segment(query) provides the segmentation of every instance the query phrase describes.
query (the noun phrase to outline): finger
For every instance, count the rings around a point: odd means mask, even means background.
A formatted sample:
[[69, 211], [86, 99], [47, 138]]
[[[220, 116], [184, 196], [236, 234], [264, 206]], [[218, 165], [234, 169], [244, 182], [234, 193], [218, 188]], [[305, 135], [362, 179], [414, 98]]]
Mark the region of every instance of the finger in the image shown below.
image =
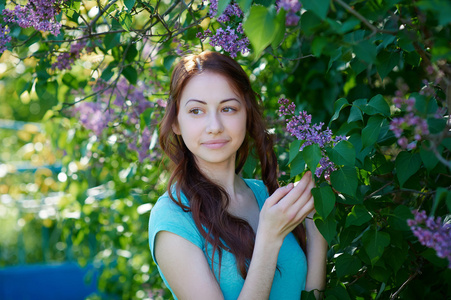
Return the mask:
[[296, 202], [300, 200], [304, 203], [310, 196], [310, 192], [314, 185], [313, 181], [311, 177], [311, 173], [309, 170], [301, 179], [299, 182], [295, 183], [295, 187], [284, 197], [283, 202], [284, 200], [284, 205], [290, 206], [294, 204]]
[[309, 189], [309, 186], [312, 181], [311, 177], [311, 173], [309, 170], [308, 172], [303, 175], [305, 176], [302, 176], [301, 180], [296, 183], [295, 182], [295, 187], [283, 198], [284, 205], [290, 206], [292, 205], [297, 201], [298, 201], [308, 188], [308, 192], [310, 193], [311, 187]]
[[291, 183], [286, 186], [282, 187], [280, 187], [266, 200], [265, 204], [272, 206], [276, 204], [292, 190], [294, 186], [293, 183]]
[[311, 213], [314, 211], [314, 202], [313, 195], [302, 207], [299, 211], [297, 215], [298, 220], [301, 222]]

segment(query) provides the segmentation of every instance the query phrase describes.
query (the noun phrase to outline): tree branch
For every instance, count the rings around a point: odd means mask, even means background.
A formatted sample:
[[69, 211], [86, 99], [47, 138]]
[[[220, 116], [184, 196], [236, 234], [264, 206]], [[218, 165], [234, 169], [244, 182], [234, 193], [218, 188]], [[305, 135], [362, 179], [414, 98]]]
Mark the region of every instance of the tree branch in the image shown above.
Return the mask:
[[337, 3], [344, 8], [351, 14], [353, 15], [363, 23], [375, 33], [379, 32], [380, 33], [384, 33], [394, 35], [396, 35], [397, 31], [392, 31], [381, 29], [379, 29], [372, 24], [363, 16], [351, 7], [346, 3], [341, 0], [333, 0]]

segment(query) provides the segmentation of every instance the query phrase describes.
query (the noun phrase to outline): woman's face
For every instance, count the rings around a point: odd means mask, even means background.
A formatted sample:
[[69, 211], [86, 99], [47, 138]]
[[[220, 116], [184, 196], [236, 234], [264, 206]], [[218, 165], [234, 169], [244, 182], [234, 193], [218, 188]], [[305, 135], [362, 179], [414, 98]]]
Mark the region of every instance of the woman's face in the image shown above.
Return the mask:
[[177, 123], [172, 125], [174, 133], [181, 136], [188, 149], [194, 154], [197, 163], [200, 168], [209, 167], [220, 164], [235, 167], [235, 161], [236, 153], [242, 144], [246, 134], [246, 109], [244, 100], [230, 85], [226, 77], [217, 73], [206, 71], [190, 79], [184, 88], [181, 94], [177, 119]]

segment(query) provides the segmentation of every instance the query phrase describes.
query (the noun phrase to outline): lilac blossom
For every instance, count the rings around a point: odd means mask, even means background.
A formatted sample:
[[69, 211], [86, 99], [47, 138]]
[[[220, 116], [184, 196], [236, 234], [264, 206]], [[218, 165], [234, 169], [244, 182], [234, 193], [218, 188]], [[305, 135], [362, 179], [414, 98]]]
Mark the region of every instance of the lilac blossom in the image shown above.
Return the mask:
[[[202, 33], [200, 32], [196, 35], [202, 42], [209, 38], [210, 38], [209, 44], [214, 47], [221, 47], [224, 51], [229, 53], [232, 58], [236, 57], [238, 52], [245, 54], [249, 52], [249, 39], [245, 36], [243, 27], [241, 22], [240, 22], [244, 15], [239, 6], [235, 3], [228, 5], [222, 14], [217, 18], [218, 22], [224, 24], [222, 28], [218, 28], [214, 34], [209, 28]], [[218, 0], [212, 0], [210, 3], [210, 8], [209, 15], [214, 18], [217, 14]], [[226, 27], [224, 23], [231, 23]]]
[[302, 5], [300, 1], [298, 0], [279, 0], [276, 2], [276, 6], [280, 9], [284, 9], [286, 12], [286, 18], [285, 25], [288, 26], [296, 26], [301, 18], [296, 14], [301, 10]]
[[[398, 90], [395, 94], [393, 101], [394, 105], [398, 108], [407, 111], [404, 115], [399, 117], [395, 117], [390, 123], [390, 129], [398, 140], [398, 145], [403, 149], [411, 150], [416, 148], [418, 142], [426, 138], [430, 133], [428, 124], [426, 119], [416, 114], [417, 112], [415, 108], [416, 99], [412, 97], [407, 98], [403, 95], [403, 91]], [[442, 118], [445, 112], [446, 111], [440, 108], [433, 114], [433, 118]], [[407, 133], [413, 136], [413, 140], [409, 143], [408, 137], [404, 136]]]
[[139, 161], [142, 163], [148, 156], [149, 158], [149, 152], [152, 138], [152, 134], [149, 128], [150, 127], [145, 126], [143, 130], [139, 137], [135, 135], [133, 139], [133, 141], [128, 144], [128, 148], [137, 152]]
[[[96, 102], [91, 102], [83, 101], [73, 107], [72, 114], [78, 117], [82, 126], [91, 131], [97, 136], [101, 136], [108, 127], [113, 127], [116, 132], [120, 132], [125, 140], [128, 141], [127, 147], [137, 153], [140, 162], [147, 158], [154, 159], [158, 158], [158, 153], [148, 151], [151, 144], [153, 135], [147, 125], [143, 126], [141, 119], [141, 115], [145, 112], [147, 108], [154, 107], [159, 108], [166, 104], [160, 99], [155, 103], [148, 100], [146, 94], [147, 88], [143, 82], [139, 82], [136, 86], [131, 85], [124, 77], [116, 82], [108, 83], [99, 79], [92, 89], [97, 95]], [[121, 132], [119, 123], [132, 130], [125, 129]], [[151, 123], [151, 127], [157, 125]]]
[[4, 17], [4, 22], [16, 23], [23, 28], [27, 28], [32, 27], [36, 30], [41, 31], [46, 31], [50, 32], [54, 35], [58, 35], [62, 25], [55, 20], [55, 18], [60, 12], [60, 7], [65, 0], [29, 0], [25, 6], [17, 5], [12, 9], [4, 9], [2, 13]]
[[443, 223], [441, 217], [434, 218], [433, 216], [429, 217], [427, 216], [425, 211], [421, 210], [419, 211], [413, 211], [414, 219], [407, 220], [407, 223], [413, 233], [418, 239], [421, 244], [435, 250], [438, 257], [448, 259], [448, 268], [451, 268], [451, 223]]
[[223, 23], [230, 21], [230, 18], [234, 16], [238, 17], [239, 18], [243, 17], [243, 13], [239, 7], [238, 4], [234, 3], [227, 6], [222, 15], [217, 18], [217, 21]]
[[343, 136], [332, 137], [332, 131], [328, 128], [321, 130], [325, 123], [313, 124], [311, 122], [312, 116], [305, 111], [302, 111], [296, 114], [296, 105], [285, 98], [280, 98], [278, 102], [280, 104], [279, 111], [279, 116], [288, 116], [286, 127], [286, 131], [299, 140], [304, 141], [299, 150], [302, 151], [305, 147], [313, 144], [317, 144], [321, 150], [322, 157], [319, 162], [320, 166], [316, 169], [315, 174], [318, 179], [323, 173], [326, 178], [336, 169], [336, 167], [333, 162], [331, 162], [327, 156], [325, 148], [335, 146], [339, 141], [347, 139]]
[[232, 58], [236, 57], [238, 52], [241, 52], [243, 54], [249, 52], [249, 41], [247, 37], [240, 37], [237, 33], [237, 31], [229, 26], [225, 29], [219, 28], [216, 32], [216, 34], [210, 37], [210, 45], [217, 47], [222, 47], [224, 51], [228, 52]]
[[10, 42], [11, 40], [11, 36], [8, 35], [10, 31], [9, 28], [4, 27], [1, 23], [0, 26], [0, 55], [6, 50], [7, 50], [6, 44]]
[[71, 44], [70, 51], [68, 52], [63, 52], [58, 54], [56, 58], [56, 63], [55, 61], [52, 65], [52, 69], [56, 69], [63, 70], [67, 69], [69, 70], [71, 69], [71, 65], [75, 62], [76, 59], [79, 59], [82, 51], [86, 46], [87, 42], [85, 41], [81, 41]]
[[220, 0], [211, 0], [210, 3], [209, 15], [212, 17], [215, 17], [217, 13], [218, 5], [218, 1]]
[[83, 101], [74, 106], [73, 114], [78, 116], [80, 122], [86, 129], [90, 130], [97, 136], [101, 136], [103, 132], [107, 127], [113, 116], [112, 110], [106, 107], [103, 103], [97, 102], [87, 102]]

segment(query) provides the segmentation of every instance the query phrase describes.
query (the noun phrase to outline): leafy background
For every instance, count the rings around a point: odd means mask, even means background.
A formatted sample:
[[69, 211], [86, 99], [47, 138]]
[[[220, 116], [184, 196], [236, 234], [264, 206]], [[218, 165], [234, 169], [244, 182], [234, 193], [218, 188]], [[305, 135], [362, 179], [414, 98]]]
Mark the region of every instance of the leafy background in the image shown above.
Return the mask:
[[[0, 266], [76, 260], [81, 265], [91, 265], [98, 270], [98, 293], [91, 295], [91, 299], [112, 298], [133, 299], [170, 298], [151, 259], [147, 239], [147, 221], [152, 205], [164, 191], [167, 178], [166, 161], [158, 148], [156, 125], [164, 109], [171, 68], [181, 55], [208, 50], [219, 51], [235, 56], [250, 76], [254, 90], [261, 96], [265, 114], [277, 140], [281, 184], [300, 177], [307, 167], [315, 171], [324, 152], [337, 169], [318, 179], [314, 193], [317, 212], [315, 222], [329, 244], [326, 299], [444, 299], [450, 296], [450, 225], [451, 195], [449, 106], [451, 102], [451, 4], [447, 1], [357, 0], [279, 1], [262, 0], [258, 1], [143, 1], [139, 0], [85, 1], [46, 1], [58, 8], [48, 20], [61, 26], [58, 33], [37, 28], [38, 24], [22, 27], [3, 11], [1, 41], [4, 52], [0, 58], [0, 189], [1, 199]], [[291, 99], [299, 111], [311, 113], [313, 123], [324, 122], [337, 135], [347, 136], [347, 140], [324, 146], [312, 145], [299, 150], [303, 142], [290, 135], [279, 112], [281, 97]], [[17, 12], [16, 4], [31, 11], [38, 11], [39, 0], [14, 2], [2, 0], [0, 8]], [[252, 156], [245, 166], [244, 176], [259, 176]], [[234, 15], [228, 4], [236, 4], [243, 13]], [[229, 14], [229, 20], [221, 21], [221, 13]], [[425, 124], [427, 131], [415, 131]]]

